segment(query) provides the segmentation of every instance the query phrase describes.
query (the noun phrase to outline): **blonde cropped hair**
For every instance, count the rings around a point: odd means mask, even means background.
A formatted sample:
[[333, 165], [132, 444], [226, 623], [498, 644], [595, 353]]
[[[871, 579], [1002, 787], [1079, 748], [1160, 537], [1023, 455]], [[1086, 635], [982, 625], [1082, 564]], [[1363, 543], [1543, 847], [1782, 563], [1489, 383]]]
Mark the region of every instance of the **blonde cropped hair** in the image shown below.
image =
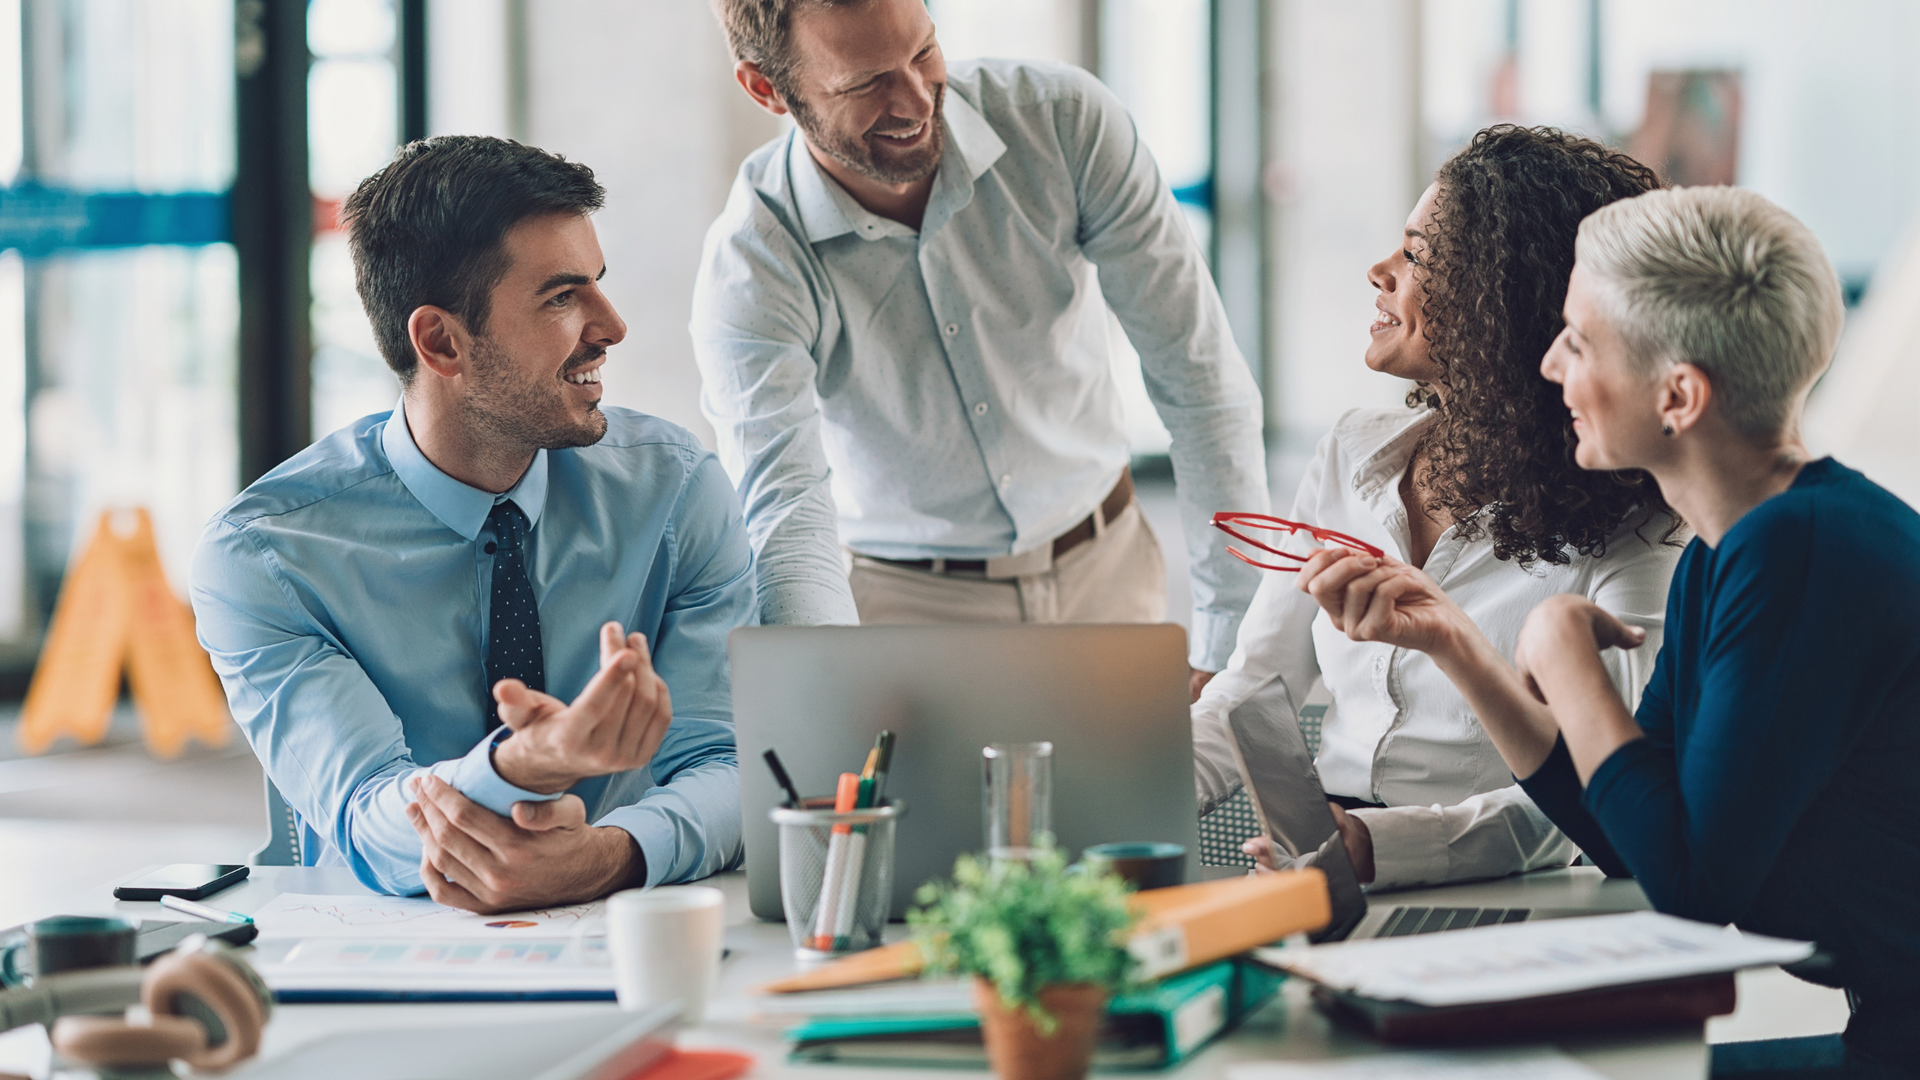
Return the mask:
[[1718, 408], [1739, 432], [1760, 439], [1791, 433], [1807, 391], [1832, 360], [1845, 316], [1837, 275], [1815, 236], [1798, 219], [1757, 193], [1727, 186], [1656, 190], [1603, 207], [1583, 220], [1576, 241], [1576, 262], [1596, 280], [1604, 309], [1636, 363], [1650, 376], [1672, 363], [1692, 363], [1708, 374]]

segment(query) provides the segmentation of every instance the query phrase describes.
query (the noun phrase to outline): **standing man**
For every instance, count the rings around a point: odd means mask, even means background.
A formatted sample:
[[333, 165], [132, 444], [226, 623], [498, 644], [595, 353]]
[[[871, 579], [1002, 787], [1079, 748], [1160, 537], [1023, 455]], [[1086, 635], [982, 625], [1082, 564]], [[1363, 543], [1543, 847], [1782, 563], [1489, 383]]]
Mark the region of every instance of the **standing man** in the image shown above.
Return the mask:
[[1109, 303], [1140, 354], [1147, 388], [1171, 435], [1195, 599], [1190, 642], [1194, 692], [1225, 664], [1257, 579], [1206, 525], [1214, 510], [1267, 508], [1260, 395], [1237, 349], [1202, 255], [1124, 108], [1094, 77], [1068, 66], [979, 60], [947, 69], [923, 0], [714, 0], [744, 89], [766, 111], [793, 117], [797, 128], [749, 156], [706, 242], [690, 327], [704, 379], [703, 404], [745, 503], [763, 622], [804, 624], [987, 621], [1074, 622], [1161, 621], [1165, 616], [1165, 565], [1132, 494], [1128, 453], [1108, 351]]
[[366, 886], [481, 911], [518, 910], [706, 876], [738, 862], [741, 832], [726, 649], [727, 633], [753, 618], [751, 561], [734, 493], [718, 462], [684, 429], [630, 410], [600, 407], [604, 358], [626, 328], [597, 283], [606, 270], [591, 218], [605, 195], [587, 167], [507, 140], [456, 135], [413, 142], [355, 191], [344, 206], [359, 291], [383, 354], [404, 388], [397, 407], [334, 432], [258, 480], [213, 518], [196, 553], [191, 590], [201, 640], [224, 682], [233, 713], [273, 782], [298, 814], [305, 863], [348, 866]]

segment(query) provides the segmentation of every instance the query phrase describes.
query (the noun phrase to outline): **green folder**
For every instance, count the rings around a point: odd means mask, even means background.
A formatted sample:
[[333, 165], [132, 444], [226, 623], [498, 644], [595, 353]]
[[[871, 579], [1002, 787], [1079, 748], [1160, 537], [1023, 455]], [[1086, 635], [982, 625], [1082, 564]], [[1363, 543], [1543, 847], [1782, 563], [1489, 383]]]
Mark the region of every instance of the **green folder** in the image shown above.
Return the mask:
[[[1094, 1058], [1094, 1069], [1105, 1071], [1151, 1070], [1178, 1065], [1276, 994], [1285, 975], [1241, 959], [1230, 959], [1161, 980], [1111, 1002], [1099, 1035]], [[967, 1012], [926, 1015], [821, 1019], [803, 1024], [787, 1032], [793, 1043], [790, 1061], [812, 1064], [858, 1064], [895, 1067], [951, 1066], [958, 1068], [985, 1068], [986, 1056], [976, 1016]]]

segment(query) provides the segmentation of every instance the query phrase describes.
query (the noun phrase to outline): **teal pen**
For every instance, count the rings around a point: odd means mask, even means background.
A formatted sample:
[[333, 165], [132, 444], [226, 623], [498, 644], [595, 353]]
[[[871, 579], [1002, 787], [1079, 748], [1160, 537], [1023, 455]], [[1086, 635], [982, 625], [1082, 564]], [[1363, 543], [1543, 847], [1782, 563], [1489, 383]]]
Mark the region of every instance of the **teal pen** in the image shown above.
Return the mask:
[[162, 906], [210, 921], [240, 924], [251, 924], [255, 921], [245, 914], [226, 911], [190, 901], [169, 893], [162, 895], [160, 902]]

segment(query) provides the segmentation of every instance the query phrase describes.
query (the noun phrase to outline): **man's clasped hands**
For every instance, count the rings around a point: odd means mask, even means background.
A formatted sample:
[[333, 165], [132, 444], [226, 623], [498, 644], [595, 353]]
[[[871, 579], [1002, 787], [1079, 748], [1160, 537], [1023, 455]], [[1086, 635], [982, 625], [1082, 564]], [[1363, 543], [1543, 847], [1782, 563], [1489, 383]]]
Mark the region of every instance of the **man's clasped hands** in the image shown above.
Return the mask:
[[[630, 834], [621, 828], [588, 826], [584, 801], [570, 793], [551, 800], [516, 802], [504, 817], [476, 803], [439, 778], [424, 771], [409, 782], [413, 798], [406, 815], [422, 840], [421, 879], [431, 898], [441, 903], [486, 914], [570, 902], [645, 883], [645, 858]], [[582, 779], [642, 768], [649, 763], [666, 736], [673, 715], [668, 687], [652, 666], [646, 638], [609, 621], [600, 630], [600, 670], [570, 705], [514, 679], [501, 680], [491, 688], [501, 720], [513, 734], [493, 745], [494, 770], [507, 784], [542, 795], [564, 792]]]

